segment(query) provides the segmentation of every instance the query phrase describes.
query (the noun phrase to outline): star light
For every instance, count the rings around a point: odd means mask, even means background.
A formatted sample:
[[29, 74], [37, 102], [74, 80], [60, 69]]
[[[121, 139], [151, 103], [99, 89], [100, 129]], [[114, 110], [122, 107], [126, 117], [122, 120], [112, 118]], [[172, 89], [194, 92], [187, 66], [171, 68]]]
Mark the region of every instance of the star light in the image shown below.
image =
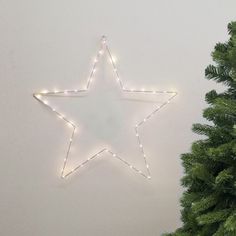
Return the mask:
[[[139, 90], [132, 88], [125, 88], [121, 79], [120, 78], [114, 59], [109, 48], [107, 44], [107, 38], [104, 36], [102, 36], [101, 41], [101, 45], [96, 56], [93, 60], [93, 64], [91, 72], [86, 85], [83, 89], [65, 90], [57, 90], [51, 91], [45, 90], [33, 94], [33, 97], [55, 114], [67, 124], [73, 130], [69, 139], [69, 143], [65, 157], [63, 163], [61, 171], [61, 178], [67, 178], [76, 171], [88, 164], [88, 162], [100, 157], [102, 153], [107, 153], [121, 162], [135, 172], [139, 174], [149, 180], [151, 177], [150, 171], [143, 145], [140, 136], [139, 132], [139, 128], [165, 106], [176, 96], [177, 96], [177, 92], [173, 91], [147, 90], [143, 88]], [[143, 119], [134, 125], [134, 130], [137, 141], [138, 146], [143, 157], [147, 173], [144, 173], [139, 169], [132, 165], [116, 153], [106, 148], [102, 149], [98, 152], [70, 170], [66, 170], [71, 148], [75, 134], [78, 128], [75, 124], [64, 115], [62, 114], [49, 104], [48, 101], [43, 99], [43, 97], [48, 96], [59, 95], [63, 96], [80, 94], [85, 92], [89, 90], [94, 75], [96, 70], [97, 64], [103, 54], [107, 53], [113, 69], [117, 81], [122, 92], [127, 93], [140, 94], [138, 93], [147, 94], [160, 94], [165, 93], [170, 94], [169, 99], [160, 105], [155, 107], [155, 109]]]

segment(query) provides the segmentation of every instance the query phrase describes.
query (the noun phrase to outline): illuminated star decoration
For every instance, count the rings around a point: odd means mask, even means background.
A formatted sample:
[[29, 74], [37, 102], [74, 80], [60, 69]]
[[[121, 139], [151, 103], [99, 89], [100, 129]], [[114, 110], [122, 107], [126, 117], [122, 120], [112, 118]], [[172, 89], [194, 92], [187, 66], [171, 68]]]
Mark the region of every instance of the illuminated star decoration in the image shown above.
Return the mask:
[[[143, 89], [139, 90], [135, 89], [125, 88], [117, 70], [115, 63], [110, 50], [107, 44], [107, 40], [105, 36], [102, 36], [101, 41], [101, 45], [99, 50], [94, 60], [91, 72], [87, 81], [85, 88], [81, 89], [68, 90], [54, 91], [45, 91], [34, 93], [33, 96], [36, 99], [61, 119], [68, 125], [72, 128], [72, 132], [69, 141], [69, 143], [64, 160], [61, 171], [61, 177], [66, 178], [86, 165], [91, 161], [95, 159], [100, 157], [105, 152], [109, 154], [116, 159], [122, 162], [122, 163], [133, 171], [139, 174], [147, 179], [151, 179], [150, 169], [148, 164], [147, 159], [141, 139], [139, 132], [139, 128], [172, 100], [177, 94], [177, 92], [171, 91], [145, 90]], [[74, 95], [84, 93], [88, 91], [89, 89], [95, 73], [98, 61], [105, 52], [107, 53], [109, 58], [112, 65], [113, 70], [120, 88], [123, 93], [144, 94], [167, 94], [171, 95], [168, 100], [164, 102], [160, 105], [156, 106], [154, 110], [150, 113], [143, 119], [138, 122], [134, 127], [134, 135], [136, 136], [138, 148], [139, 148], [145, 163], [147, 173], [144, 173], [139, 169], [132, 165], [122, 157], [113, 152], [113, 151], [106, 148], [103, 148], [98, 152], [91, 156], [86, 160], [76, 166], [72, 170], [66, 171], [68, 160], [70, 155], [70, 151], [73, 141], [76, 132], [78, 128], [74, 123], [65, 116], [59, 112], [46, 101], [43, 97], [56, 95], [59, 96]]]

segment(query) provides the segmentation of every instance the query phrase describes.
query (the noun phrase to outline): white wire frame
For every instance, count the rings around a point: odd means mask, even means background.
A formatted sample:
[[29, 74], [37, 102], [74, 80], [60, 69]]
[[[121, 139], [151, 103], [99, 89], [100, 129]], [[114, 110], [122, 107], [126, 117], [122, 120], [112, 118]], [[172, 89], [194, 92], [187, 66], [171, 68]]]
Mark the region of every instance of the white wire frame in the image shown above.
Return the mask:
[[[109, 154], [113, 157], [120, 161], [125, 165], [135, 172], [147, 179], [151, 179], [151, 174], [150, 169], [139, 132], [140, 127], [151, 118], [165, 106], [170, 103], [170, 101], [176, 97], [178, 93], [175, 91], [171, 91], [149, 90], [141, 89], [141, 90], [125, 88], [123, 83], [120, 77], [116, 66], [110, 50], [107, 44], [107, 38], [104, 36], [102, 36], [101, 41], [101, 45], [95, 58], [92, 67], [92, 69], [88, 78], [85, 88], [82, 89], [66, 90], [45, 91], [33, 93], [33, 97], [42, 104], [64, 121], [68, 125], [72, 128], [71, 134], [65, 157], [63, 163], [60, 176], [65, 179], [72, 175], [72, 174], [80, 169], [86, 165], [91, 161], [100, 157], [105, 153]], [[66, 169], [68, 162], [70, 154], [71, 146], [72, 146], [76, 131], [78, 130], [78, 126], [76, 125], [69, 119], [64, 115], [49, 104], [43, 97], [57, 95], [57, 96], [74, 95], [83, 93], [87, 92], [90, 88], [93, 77], [96, 70], [98, 61], [105, 52], [107, 53], [112, 65], [113, 70], [120, 88], [123, 93], [141, 94], [169, 94], [170, 96], [166, 101], [156, 106], [152, 112], [148, 114], [145, 118], [139, 121], [134, 127], [134, 133], [137, 139], [137, 144], [143, 157], [146, 169], [146, 173], [137, 168], [122, 157], [116, 153], [109, 149], [103, 148], [99, 151], [85, 160], [68, 171]]]

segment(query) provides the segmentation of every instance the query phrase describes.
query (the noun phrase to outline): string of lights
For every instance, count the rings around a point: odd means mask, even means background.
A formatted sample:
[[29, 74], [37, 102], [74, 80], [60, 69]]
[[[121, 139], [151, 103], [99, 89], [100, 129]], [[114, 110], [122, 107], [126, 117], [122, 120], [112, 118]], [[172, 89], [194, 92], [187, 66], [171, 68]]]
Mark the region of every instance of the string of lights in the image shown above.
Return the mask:
[[[61, 170], [61, 178], [67, 178], [75, 172], [82, 168], [86, 165], [91, 161], [100, 157], [105, 153], [109, 154], [113, 157], [120, 161], [128, 167], [135, 172], [148, 179], [151, 179], [150, 169], [148, 164], [147, 159], [139, 132], [140, 127], [164, 107], [173, 99], [177, 96], [177, 92], [173, 91], [169, 91], [149, 90], [143, 89], [139, 90], [131, 88], [126, 88], [121, 80], [113, 57], [109, 48], [107, 44], [107, 38], [103, 35], [101, 39], [101, 44], [97, 54], [93, 62], [92, 69], [86, 84], [84, 88], [80, 89], [68, 90], [59, 90], [49, 91], [45, 90], [40, 92], [33, 93], [33, 97], [42, 104], [55, 114], [67, 124], [72, 130], [68, 146]], [[156, 106], [154, 110], [143, 119], [134, 125], [134, 131], [137, 139], [137, 143], [145, 163], [147, 173], [145, 173], [131, 164], [116, 153], [111, 150], [104, 148], [73, 168], [74, 169], [67, 170], [67, 166], [73, 141], [78, 128], [74, 123], [64, 115], [49, 104], [45, 97], [50, 96], [66, 96], [79, 94], [87, 92], [90, 88], [92, 82], [94, 78], [97, 67], [98, 62], [101, 57], [105, 53], [107, 53], [113, 69], [115, 76], [120, 88], [124, 93], [143, 94], [168, 94], [171, 96], [165, 102], [160, 105]]]

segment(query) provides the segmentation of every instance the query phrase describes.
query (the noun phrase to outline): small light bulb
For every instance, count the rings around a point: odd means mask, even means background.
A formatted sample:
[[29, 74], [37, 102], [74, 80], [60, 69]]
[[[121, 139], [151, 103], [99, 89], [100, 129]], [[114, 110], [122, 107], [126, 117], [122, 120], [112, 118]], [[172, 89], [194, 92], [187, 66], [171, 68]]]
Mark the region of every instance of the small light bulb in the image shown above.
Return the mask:
[[42, 96], [39, 94], [38, 95], [37, 93], [36, 98], [41, 99]]
[[141, 149], [143, 146], [142, 144], [139, 145]]
[[114, 63], [117, 61], [115, 56], [112, 56], [111, 59]]
[[113, 157], [116, 157], [116, 154], [113, 154]]
[[102, 55], [103, 54], [103, 50], [99, 50], [99, 54]]
[[146, 177], [149, 179], [151, 179], [151, 176]]

